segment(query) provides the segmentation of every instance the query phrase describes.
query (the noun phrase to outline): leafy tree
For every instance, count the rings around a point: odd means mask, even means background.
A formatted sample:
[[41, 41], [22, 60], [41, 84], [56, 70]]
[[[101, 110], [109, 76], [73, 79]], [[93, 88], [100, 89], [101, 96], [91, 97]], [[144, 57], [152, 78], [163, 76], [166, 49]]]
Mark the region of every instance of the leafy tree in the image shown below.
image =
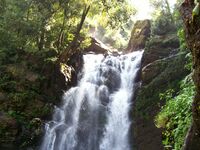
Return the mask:
[[17, 51], [21, 50], [33, 53], [34, 52], [42, 52], [46, 51], [53, 50], [59, 55], [63, 52], [70, 54], [77, 50], [81, 50], [81, 43], [87, 43], [83, 40], [89, 41], [88, 40], [86, 35], [88, 31], [88, 19], [93, 19], [104, 27], [109, 26], [111, 30], [125, 26], [125, 24], [130, 19], [130, 15], [135, 14], [135, 9], [131, 8], [128, 4], [127, 0], [119, 0], [121, 1], [113, 0], [109, 1], [105, 0], [86, 0], [82, 1], [76, 0], [31, 0], [2, 0], [0, 7], [1, 7], [0, 12], [0, 33], [1, 37], [0, 42], [1, 54], [3, 58], [3, 53], [11, 53], [8, 51]]
[[168, 15], [166, 16], [170, 19], [167, 21], [174, 22], [173, 14], [172, 14], [169, 1], [167, 0], [158, 0], [160, 1], [156, 0], [150, 0], [151, 5], [157, 10], [153, 13], [157, 14], [156, 13], [164, 15]]
[[174, 13], [170, 7], [169, 1], [167, 0], [150, 0], [150, 4], [152, 5], [155, 10], [153, 13], [154, 19], [156, 21], [154, 21], [152, 30], [153, 34], [160, 35], [162, 35], [171, 32], [176, 32], [176, 28], [177, 30], [175, 23]]

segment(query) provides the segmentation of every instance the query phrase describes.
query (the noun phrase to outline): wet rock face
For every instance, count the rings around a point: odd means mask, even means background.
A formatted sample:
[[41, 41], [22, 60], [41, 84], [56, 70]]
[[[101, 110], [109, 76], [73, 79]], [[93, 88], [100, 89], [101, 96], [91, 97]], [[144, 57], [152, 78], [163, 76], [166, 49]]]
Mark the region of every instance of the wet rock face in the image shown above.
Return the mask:
[[133, 115], [134, 121], [132, 130], [134, 134], [133, 141], [135, 141], [135, 147], [139, 150], [163, 150], [162, 141], [162, 130], [157, 128], [154, 123], [155, 117], [161, 108], [162, 104], [159, 98], [159, 94], [165, 91], [166, 89], [171, 88], [175, 89], [178, 82], [188, 74], [188, 71], [184, 67], [186, 61], [185, 57], [185, 53], [181, 53], [183, 54], [179, 54], [152, 62], [142, 69], [142, 85], [136, 97], [133, 111]]
[[185, 31], [186, 35], [186, 39], [188, 46], [191, 51], [193, 58], [193, 67], [194, 71], [193, 78], [196, 88], [196, 94], [193, 101], [192, 114], [193, 112], [193, 122], [184, 144], [184, 150], [195, 150], [199, 148], [200, 146], [200, 98], [200, 32], [199, 34], [200, 29], [200, 25], [199, 18], [200, 18], [199, 14], [194, 16], [193, 18], [192, 13], [192, 12], [195, 6], [194, 0], [185, 0], [182, 5], [181, 4], [180, 10], [184, 23]]
[[[176, 89], [178, 88], [177, 83], [189, 73], [184, 67], [186, 62], [185, 53], [179, 53], [179, 41], [175, 33], [174, 34], [160, 35], [155, 35], [149, 38], [148, 42], [142, 46], [146, 48], [143, 55], [140, 80], [142, 81], [142, 85], [138, 91], [136, 96], [131, 114], [133, 118], [133, 122], [131, 130], [133, 134], [131, 143], [133, 143], [133, 147], [138, 150], [160, 150], [164, 149], [162, 143], [162, 130], [157, 128], [154, 123], [155, 117], [160, 110], [163, 103], [160, 102], [159, 94], [170, 88]], [[134, 50], [141, 46], [138, 46], [137, 39], [141, 35], [137, 33], [137, 29], [133, 29], [132, 37], [136, 38], [136, 42], [132, 44], [130, 39], [129, 45], [129, 49]], [[140, 33], [148, 33], [147, 31]]]
[[149, 64], [142, 69], [142, 81], [143, 81], [142, 85], [145, 86], [150, 84], [155, 81], [152, 80], [158, 80], [160, 77], [160, 81], [156, 83], [158, 87], [159, 86], [162, 86], [162, 84], [172, 81], [172, 78], [175, 80], [179, 78], [180, 75], [180, 78], [185, 76], [185, 75], [190, 72], [188, 71], [184, 68], [184, 66], [186, 63], [187, 59], [185, 58], [186, 54], [187, 53], [181, 53], [166, 58], [157, 60]]
[[133, 29], [131, 33], [131, 37], [129, 41], [127, 49], [125, 51], [127, 52], [131, 52], [136, 51], [142, 49], [146, 48], [145, 47], [145, 45], [147, 41], [150, 36], [151, 30], [151, 25], [150, 20], [140, 20], [142, 21], [137, 21], [135, 24]]
[[100, 73], [103, 78], [101, 85], [102, 84], [103, 84], [107, 86], [110, 92], [111, 93], [112, 93], [117, 90], [119, 89], [121, 80], [119, 71], [116, 70], [111, 67], [109, 68], [100, 68], [101, 72], [100, 70]]
[[47, 95], [49, 96], [47, 97], [51, 97], [54, 98], [50, 101], [48, 102], [55, 104], [59, 104], [63, 94], [63, 91], [65, 91], [71, 87], [76, 85], [77, 84], [78, 74], [81, 69], [82, 69], [83, 63], [83, 57], [82, 59], [83, 54], [81, 53], [76, 53], [70, 57], [68, 61], [65, 65], [69, 66], [71, 69], [69, 80], [68, 77], [64, 75], [61, 71], [61, 66], [58, 61], [58, 63], [49, 62], [49, 63], [45, 65], [44, 69], [42, 70], [42, 74], [43, 74], [45, 78], [44, 82], [41, 83], [41, 88], [44, 94]]
[[99, 99], [101, 99], [101, 102], [103, 106], [107, 106], [107, 105], [109, 102], [109, 94], [110, 94], [107, 87], [104, 85], [103, 85], [99, 87], [99, 91], [98, 96], [99, 94]]

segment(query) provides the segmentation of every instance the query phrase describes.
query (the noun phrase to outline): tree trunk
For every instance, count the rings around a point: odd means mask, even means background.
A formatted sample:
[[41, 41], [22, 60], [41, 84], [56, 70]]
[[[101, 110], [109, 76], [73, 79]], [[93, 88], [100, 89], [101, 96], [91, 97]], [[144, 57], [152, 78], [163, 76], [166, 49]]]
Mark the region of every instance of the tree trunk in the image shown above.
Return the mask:
[[166, 8], [170, 16], [171, 23], [175, 24], [174, 23], [174, 20], [173, 16], [171, 12], [171, 7], [170, 9], [169, 1], [167, 0], [165, 0]]
[[57, 49], [60, 49], [62, 47], [63, 39], [64, 30], [66, 22], [67, 16], [66, 12], [67, 13], [66, 7], [64, 10], [64, 14], [62, 26], [60, 30], [60, 31], [57, 41]]
[[90, 4], [89, 6], [85, 6], [84, 11], [83, 11], [80, 23], [77, 28], [76, 33], [75, 31], [75, 35], [70, 47], [73, 51], [75, 49], [79, 46], [78, 44], [78, 40], [80, 36], [80, 32], [82, 28], [87, 15], [90, 9]]
[[183, 149], [186, 150], [196, 150], [200, 148], [200, 20], [200, 16], [195, 16], [193, 19], [192, 12], [195, 6], [194, 4], [194, 0], [185, 0], [183, 4], [181, 6], [180, 10], [184, 23], [185, 31], [186, 35], [186, 39], [188, 47], [191, 51], [193, 58], [193, 67], [194, 71], [193, 78], [196, 88], [196, 94], [193, 101], [192, 110], [192, 114], [193, 120], [191, 129], [188, 131], [188, 135], [185, 141], [185, 143]]
[[87, 15], [88, 15], [88, 13], [90, 9], [90, 4], [89, 6], [85, 6], [85, 7], [82, 14], [81, 20], [77, 27], [77, 29], [74, 35], [73, 41], [71, 43], [69, 47], [69, 49], [67, 49], [62, 53], [61, 54], [59, 58], [59, 61], [65, 63], [66, 63], [67, 59], [69, 56], [70, 55], [72, 56], [77, 50], [79, 46], [79, 42], [78, 41], [80, 37], [80, 32], [82, 28]]
[[[67, 16], [68, 5], [70, 1], [71, 0], [67, 0], [69, 1], [66, 1], [63, 7], [64, 7], [63, 10], [64, 8], [63, 13], [64, 17], [63, 15], [63, 21], [62, 26], [60, 30], [60, 31], [57, 41], [57, 49], [60, 49], [63, 45], [64, 33], [66, 24]], [[60, 6], [62, 4], [60, 1]]]

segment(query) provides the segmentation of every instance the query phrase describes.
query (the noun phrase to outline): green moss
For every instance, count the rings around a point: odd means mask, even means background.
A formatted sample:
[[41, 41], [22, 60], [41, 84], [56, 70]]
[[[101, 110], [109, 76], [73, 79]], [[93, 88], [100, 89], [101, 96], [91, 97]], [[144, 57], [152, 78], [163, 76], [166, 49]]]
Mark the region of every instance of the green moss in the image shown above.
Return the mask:
[[175, 91], [179, 90], [179, 82], [188, 74], [188, 70], [184, 69], [185, 60], [185, 53], [181, 53], [173, 57], [171, 57], [167, 59], [160, 60], [151, 65], [158, 67], [159, 67], [159, 71], [156, 77], [155, 77], [147, 84], [142, 86], [142, 87], [139, 92], [135, 101], [135, 115], [144, 116], [148, 116], [149, 112], [150, 112], [154, 109], [159, 110], [161, 106], [164, 102], [161, 102], [160, 99], [159, 94], [167, 90], [168, 89], [175, 89]]
[[148, 42], [146, 44], [146, 50], [149, 51], [152, 49], [156, 49], [155, 48], [160, 50], [160, 48], [166, 48], [170, 47], [170, 49], [174, 47], [175, 48], [179, 47], [179, 40], [176, 34], [172, 33], [173, 34], [169, 34], [161, 37], [162, 36], [154, 36], [150, 37]]
[[156, 80], [154, 81], [155, 83], [152, 83], [144, 87], [141, 88], [139, 92], [136, 101], [135, 108], [136, 110], [135, 115], [145, 119], [149, 119], [148, 116], [149, 116], [149, 112], [156, 107], [158, 110], [161, 107], [164, 102], [160, 101], [159, 94], [170, 88], [172, 88], [178, 90], [179, 85], [179, 81], [178, 79], [166, 84], [162, 86], [156, 87], [153, 85], [157, 82]]

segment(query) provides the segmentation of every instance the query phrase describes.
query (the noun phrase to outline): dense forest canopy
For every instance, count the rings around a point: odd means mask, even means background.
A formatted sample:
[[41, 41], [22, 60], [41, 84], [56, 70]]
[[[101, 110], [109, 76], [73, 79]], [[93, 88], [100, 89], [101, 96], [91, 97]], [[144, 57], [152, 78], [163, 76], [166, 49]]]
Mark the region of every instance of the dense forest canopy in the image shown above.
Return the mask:
[[[1, 55], [6, 55], [7, 51], [13, 51], [17, 49], [26, 51], [31, 52], [35, 52], [43, 50], [54, 49], [58, 53], [60, 53], [68, 48], [70, 44], [74, 46], [77, 44], [81, 44], [80, 47], [84, 47], [89, 42], [85, 35], [88, 31], [91, 25], [89, 20], [95, 20], [99, 26], [105, 27], [108, 26], [112, 29], [122, 27], [130, 20], [130, 15], [134, 15], [135, 11], [136, 10], [129, 6], [128, 2], [126, 0], [114, 1], [109, 1], [101, 0], [103, 1], [88, 0], [90, 1], [85, 0], [81, 1], [77, 0], [46, 0], [42, 1], [38, 0], [1, 0], [1, 16], [0, 20], [1, 24], [1, 47], [5, 47], [1, 51]], [[78, 49], [79, 46], [75, 47]]]

